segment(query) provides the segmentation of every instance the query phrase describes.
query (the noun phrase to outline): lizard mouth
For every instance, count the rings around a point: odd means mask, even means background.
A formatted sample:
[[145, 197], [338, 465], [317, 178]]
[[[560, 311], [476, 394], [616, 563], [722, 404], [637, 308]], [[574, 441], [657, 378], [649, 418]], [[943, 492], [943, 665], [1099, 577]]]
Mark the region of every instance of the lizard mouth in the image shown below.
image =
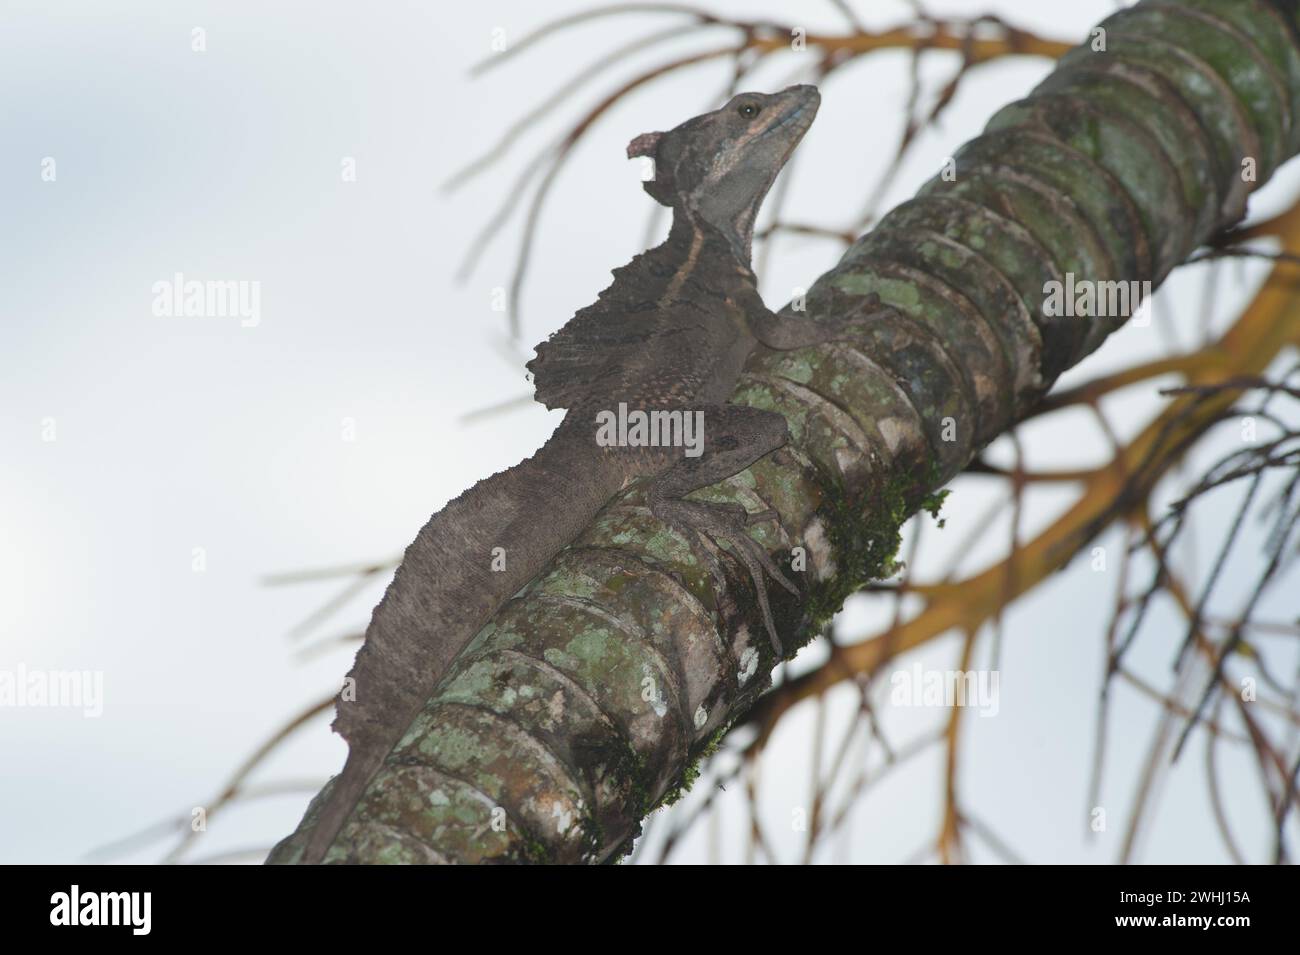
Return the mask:
[[[804, 105], [800, 105], [783, 117], [768, 130], [769, 133], [774, 133], [791, 124], [797, 121], [808, 112], [808, 108]], [[811, 116], [804, 125], [810, 125], [811, 121]]]
[[[763, 138], [779, 133], [793, 124], [796, 125], [796, 142], [811, 125], [820, 104], [820, 97], [816, 95], [815, 89], [810, 87], [794, 87], [790, 92], [798, 91], [799, 99], [789, 107], [761, 134]], [[812, 90], [812, 96], [802, 92], [805, 88]]]

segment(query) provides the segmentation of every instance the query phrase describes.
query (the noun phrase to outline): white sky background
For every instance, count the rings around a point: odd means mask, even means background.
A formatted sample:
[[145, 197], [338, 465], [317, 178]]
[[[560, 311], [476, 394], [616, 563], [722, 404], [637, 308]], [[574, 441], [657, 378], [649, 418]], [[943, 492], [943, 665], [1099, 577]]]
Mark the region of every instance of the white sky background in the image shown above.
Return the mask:
[[[508, 285], [520, 230], [515, 219], [465, 284], [453, 281], [462, 254], [531, 155], [633, 71], [676, 51], [716, 44], [729, 33], [635, 57], [573, 99], [502, 164], [448, 197], [437, 185], [495, 142], [505, 127], [588, 61], [669, 21], [663, 17], [617, 17], [561, 34], [478, 80], [467, 77], [499, 26], [511, 42], [545, 19], [591, 3], [328, 3], [160, 3], [31, 3], [10, 0], [0, 12], [0, 240], [0, 350], [0, 668], [102, 670], [106, 702], [98, 720], [64, 709], [0, 709], [0, 862], [77, 861], [93, 848], [205, 803], [268, 733], [334, 686], [352, 661], [351, 646], [301, 663], [285, 634], [338, 590], [335, 582], [266, 588], [265, 575], [395, 557], [432, 512], [480, 477], [519, 461], [543, 441], [559, 419], [535, 405], [465, 427], [461, 414], [528, 392], [521, 363], [503, 356], [504, 317], [490, 309], [493, 287]], [[1114, 573], [1090, 574], [1082, 560], [1008, 613], [998, 717], [968, 719], [961, 780], [964, 803], [1027, 860], [1102, 863], [1116, 857], [1157, 709], [1126, 690], [1116, 703], [1105, 793], [1109, 830], [1087, 838], [1086, 786]], [[557, 182], [542, 221], [522, 308], [526, 350], [589, 302], [642, 243], [651, 204], [622, 148], [636, 133], [668, 127], [713, 105], [727, 70], [719, 63], [646, 86], [596, 124]], [[904, 54], [889, 52], [844, 69], [823, 90], [822, 112], [800, 151], [788, 209], [800, 220], [836, 224], [862, 203], [895, 147], [907, 90]], [[902, 861], [935, 836], [940, 820], [942, 751], [901, 772], [858, 809], [848, 838], [819, 860]], [[1023, 96], [1050, 67], [1042, 60], [1011, 59], [978, 69], [898, 178], [884, 208], [908, 198], [1000, 105]], [[1139, 856], [1144, 861], [1226, 861], [1210, 823], [1200, 736], [1168, 779]], [[800, 857], [791, 812], [808, 804], [811, 706], [790, 716], [766, 756], [762, 808], [769, 837], [787, 861]], [[245, 329], [236, 318], [163, 318], [152, 315], [152, 284], [180, 272], [191, 278], [261, 282], [261, 324]], [[195, 857], [272, 844], [299, 820], [308, 792], [213, 815]], [[1054, 37], [1078, 39], [1113, 3], [931, 3], [931, 12], [993, 12]], [[1084, 415], [1023, 431], [1032, 465], [1095, 465], [1106, 445]], [[341, 766], [346, 747], [320, 717], [255, 778], [322, 780]], [[774, 308], [839, 258], [836, 244], [787, 237], [776, 245], [763, 290]], [[1243, 845], [1263, 859], [1270, 831], [1250, 759], [1227, 758], [1229, 808]], [[1065, 381], [1077, 381], [1160, 352], [1158, 329], [1125, 329]], [[831, 4], [708, 2], [709, 9], [821, 27], [840, 24]], [[996, 485], [972, 478], [947, 503], [948, 529], [928, 535], [934, 565]], [[1134, 653], [1138, 667], [1164, 686], [1181, 630], [1158, 614]], [[375, 584], [311, 634], [321, 640], [363, 628], [386, 580]], [[1196, 318], [1201, 275], [1184, 273], [1161, 298], [1168, 323], [1186, 327]], [[1145, 388], [1124, 396], [1114, 421], [1128, 435], [1162, 403]], [[749, 86], [768, 90], [799, 79], [808, 62], [788, 53]], [[1299, 179], [1293, 162], [1253, 207], [1266, 212], [1289, 205]], [[888, 713], [897, 742], [947, 717], [943, 710]], [[1027, 535], [1069, 502], [1068, 490], [1031, 495]], [[861, 633], [889, 607], [859, 596], [844, 615], [845, 633]], [[1252, 263], [1217, 305], [1221, 325], [1263, 271]], [[724, 859], [735, 860], [746, 818], [732, 810], [717, 831]], [[873, 27], [905, 18], [904, 3], [857, 2]], [[956, 67], [953, 55], [931, 54], [924, 67], [931, 95]], [[955, 667], [956, 642], [948, 638], [917, 658], [934, 667]], [[967, 570], [995, 556], [1008, 535], [994, 530]], [[709, 859], [703, 826], [676, 859]], [[1229, 511], [1223, 505], [1198, 530], [1207, 548]], [[156, 842], [118, 858], [154, 862], [167, 844]], [[856, 698], [845, 690], [829, 698], [841, 720]], [[340, 181], [343, 157], [356, 157], [357, 182]], [[207, 52], [191, 51], [193, 27], [206, 29]], [[193, 548], [206, 549], [207, 572], [191, 570]], [[56, 159], [57, 181], [41, 181], [43, 158]], [[815, 663], [824, 650], [810, 647], [793, 666]], [[356, 441], [342, 440], [342, 419], [355, 420]], [[41, 440], [46, 418], [55, 419], [57, 440]], [[1260, 616], [1295, 615], [1274, 601]]]

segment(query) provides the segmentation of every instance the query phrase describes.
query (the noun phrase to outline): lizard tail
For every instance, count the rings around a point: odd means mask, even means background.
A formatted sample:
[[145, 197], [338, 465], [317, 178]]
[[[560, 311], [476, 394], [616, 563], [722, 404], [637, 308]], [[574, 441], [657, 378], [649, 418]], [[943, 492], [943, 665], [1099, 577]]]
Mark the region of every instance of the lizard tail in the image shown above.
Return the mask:
[[555, 555], [572, 541], [621, 487], [622, 475], [607, 458], [593, 452], [589, 433], [582, 443], [564, 425], [534, 456], [512, 468], [481, 481], [432, 516], [408, 548], [390, 586], [374, 612], [363, 643], [337, 701], [333, 728], [349, 742], [349, 758], [318, 812], [300, 863], [319, 864], [387, 755], [431, 695], [452, 662], [501, 605], [538, 574]]

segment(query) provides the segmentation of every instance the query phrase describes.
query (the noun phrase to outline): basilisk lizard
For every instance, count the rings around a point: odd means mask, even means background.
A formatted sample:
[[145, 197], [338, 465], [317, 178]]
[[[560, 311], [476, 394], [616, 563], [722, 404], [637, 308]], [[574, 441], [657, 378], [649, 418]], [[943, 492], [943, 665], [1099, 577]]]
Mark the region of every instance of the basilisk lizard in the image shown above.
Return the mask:
[[[645, 481], [651, 513], [693, 542], [726, 543], [752, 579], [763, 619], [779, 659], [784, 655], [768, 603], [765, 575], [798, 596], [799, 592], [746, 530], [751, 523], [779, 518], [773, 510], [751, 515], [739, 507], [688, 500], [685, 495], [738, 473], [788, 440], [786, 420], [777, 413], [727, 403], [748, 356], [757, 348], [791, 349], [843, 338], [864, 318], [817, 322], [779, 317], [763, 305], [750, 264], [754, 218], [773, 182], [812, 122], [821, 101], [816, 88], [802, 84], [775, 94], [746, 93], [665, 133], [642, 134], [628, 145], [628, 157], [652, 157], [656, 174], [644, 189], [674, 213], [668, 239], [615, 271], [613, 284], [538, 348], [529, 366], [538, 398], [546, 407], [569, 409], [555, 433], [533, 457], [474, 486], [432, 517], [409, 548], [374, 616], [338, 704], [334, 727], [350, 744], [348, 760], [326, 796], [300, 861], [320, 862], [377, 770], [459, 653], [499, 608], [581, 532], [602, 507], [635, 481]], [[617, 446], [599, 440], [597, 418], [623, 405], [637, 410], [698, 412], [704, 428], [703, 453], [693, 456], [673, 446]], [[493, 548], [504, 548], [504, 566], [493, 567]]]

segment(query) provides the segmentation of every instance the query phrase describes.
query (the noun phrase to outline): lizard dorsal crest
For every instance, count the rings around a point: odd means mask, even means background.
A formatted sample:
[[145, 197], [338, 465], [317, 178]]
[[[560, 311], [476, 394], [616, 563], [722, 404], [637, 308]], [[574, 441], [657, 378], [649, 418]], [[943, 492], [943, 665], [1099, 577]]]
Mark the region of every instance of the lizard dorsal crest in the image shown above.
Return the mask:
[[637, 157], [654, 157], [659, 142], [664, 134], [660, 132], [642, 133], [633, 139], [627, 146], [627, 155], [629, 159]]
[[638, 135], [627, 146], [627, 158], [647, 157], [653, 160], [655, 168], [655, 177], [642, 183], [645, 191], [663, 205], [673, 206], [671, 183], [660, 171], [658, 152], [659, 146], [666, 134], [659, 132], [650, 132]]

